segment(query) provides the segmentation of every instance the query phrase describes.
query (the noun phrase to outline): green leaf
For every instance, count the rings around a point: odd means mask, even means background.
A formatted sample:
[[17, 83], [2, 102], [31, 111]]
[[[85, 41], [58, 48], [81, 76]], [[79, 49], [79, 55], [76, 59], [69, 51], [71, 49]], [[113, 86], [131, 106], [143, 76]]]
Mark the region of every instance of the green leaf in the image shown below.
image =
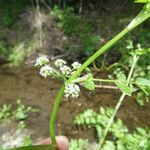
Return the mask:
[[114, 143], [110, 141], [106, 141], [106, 143], [103, 148], [102, 150], [116, 150]]
[[95, 88], [95, 84], [93, 80], [93, 77], [91, 77], [87, 79], [84, 84], [84, 87], [89, 90], [94, 90]]
[[124, 83], [119, 80], [115, 80], [115, 83], [118, 88], [123, 92], [130, 96], [131, 96], [132, 92], [132, 89], [129, 87]]
[[7, 149], [8, 150], [55, 150], [55, 149], [53, 145], [38, 145], [34, 146], [30, 146], [17, 148]]
[[120, 142], [122, 141], [117, 141], [117, 150], [126, 150], [126, 149], [122, 143]]
[[150, 80], [142, 78], [138, 77], [140, 78], [137, 78], [135, 82], [137, 85], [148, 86], [150, 87]]
[[141, 93], [138, 93], [137, 98], [136, 96], [136, 101], [140, 106], [144, 106], [143, 94], [142, 96]]
[[146, 96], [149, 96], [149, 90], [147, 90], [144, 86], [138, 85], [138, 86], [143, 92]]
[[125, 74], [124, 74], [121, 72], [116, 75], [118, 80], [122, 81], [126, 81], [126, 77]]
[[133, 2], [138, 3], [149, 3], [150, 1], [150, 0], [136, 0]]
[[136, 49], [135, 51], [135, 54], [140, 55], [147, 55], [145, 54], [149, 55], [150, 51], [150, 48], [144, 48], [140, 49]]

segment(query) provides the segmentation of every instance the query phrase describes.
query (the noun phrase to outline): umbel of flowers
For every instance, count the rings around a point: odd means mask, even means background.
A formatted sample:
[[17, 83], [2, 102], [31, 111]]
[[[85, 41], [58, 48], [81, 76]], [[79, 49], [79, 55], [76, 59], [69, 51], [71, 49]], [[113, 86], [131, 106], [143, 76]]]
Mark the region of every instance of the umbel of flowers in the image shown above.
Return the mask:
[[[53, 65], [50, 65], [50, 62], [47, 56], [42, 56], [38, 58], [37, 59], [35, 65], [35, 67], [39, 67], [40, 69], [39, 73], [42, 77], [46, 78], [48, 77], [55, 78], [59, 78], [64, 80], [64, 81], [68, 79], [81, 65], [79, 62], [75, 62], [71, 64], [71, 67], [67, 66], [66, 60], [65, 62], [63, 59], [59, 59], [55, 60]], [[65, 92], [64, 90], [65, 95], [63, 95], [67, 98], [71, 97], [73, 98], [77, 98], [79, 95], [80, 91], [80, 87], [75, 83], [70, 83], [72, 84], [65, 84]]]

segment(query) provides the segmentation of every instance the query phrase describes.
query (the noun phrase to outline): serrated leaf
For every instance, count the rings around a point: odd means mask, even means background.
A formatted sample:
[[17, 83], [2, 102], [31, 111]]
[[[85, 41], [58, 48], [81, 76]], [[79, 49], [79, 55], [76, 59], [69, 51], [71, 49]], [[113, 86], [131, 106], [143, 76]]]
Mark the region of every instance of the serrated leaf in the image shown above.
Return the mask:
[[7, 149], [8, 150], [55, 150], [54, 146], [52, 145], [37, 145], [33, 146], [30, 146], [17, 148]]
[[116, 75], [118, 80], [125, 81], [126, 81], [126, 77], [125, 74], [124, 74], [120, 72], [121, 73], [119, 73]]
[[138, 77], [140, 78], [137, 78], [135, 82], [137, 85], [148, 86], [150, 87], [150, 80], [142, 78]]
[[94, 90], [95, 88], [95, 84], [92, 77], [90, 78], [89, 78], [85, 81], [84, 86], [86, 89], [90, 90]]
[[132, 89], [125, 84], [126, 83], [119, 81], [121, 80], [115, 80], [115, 83], [118, 88], [123, 92], [128, 95], [131, 96], [132, 92]]

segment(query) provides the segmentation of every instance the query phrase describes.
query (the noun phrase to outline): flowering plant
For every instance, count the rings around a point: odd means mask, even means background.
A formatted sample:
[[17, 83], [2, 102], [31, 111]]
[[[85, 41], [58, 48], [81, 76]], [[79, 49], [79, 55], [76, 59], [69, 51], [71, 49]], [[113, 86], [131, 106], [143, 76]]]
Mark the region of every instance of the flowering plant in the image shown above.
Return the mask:
[[[148, 1], [141, 12], [137, 15], [125, 29], [116, 36], [89, 58], [86, 62], [81, 65], [76, 62], [71, 65], [74, 69], [69, 68], [64, 60], [55, 60], [55, 65], [60, 68], [59, 69], [61, 75], [65, 76], [64, 81], [65, 81], [57, 95], [55, 101], [50, 120], [50, 134], [52, 142], [52, 144], [56, 146], [55, 132], [55, 128], [56, 114], [58, 113], [58, 109], [62, 98], [65, 93], [65, 97], [70, 97], [68, 96], [77, 97], [79, 96], [79, 87], [76, 83], [84, 82], [83, 83], [83, 84], [87, 89], [91, 90], [95, 89], [95, 85], [94, 81], [103, 82], [114, 82], [116, 85], [123, 93], [120, 98], [118, 103], [109, 121], [103, 136], [99, 142], [99, 144], [96, 150], [100, 150], [103, 146], [105, 140], [106, 134], [107, 136], [108, 131], [112, 124], [115, 116], [121, 105], [126, 95], [131, 95], [134, 90], [132, 87], [131, 80], [134, 68], [138, 60], [139, 56], [135, 54], [133, 54], [133, 63], [131, 67], [131, 69], [127, 78], [124, 74], [121, 74], [117, 75], [117, 79], [113, 80], [98, 79], [94, 79], [92, 74], [88, 72], [88, 73], [81, 75], [82, 72], [85, 71], [88, 66], [97, 58], [111, 47], [120, 39], [129, 32], [150, 17], [150, 2]], [[144, 81], [143, 80], [140, 79], [140, 82]]]
[[[111, 40], [91, 56], [86, 62], [81, 65], [80, 63], [76, 62], [75, 62], [69, 67], [65, 61], [61, 59], [59, 59], [55, 61], [53, 66], [49, 65], [49, 61], [47, 56], [43, 56], [37, 59], [35, 66], [37, 66], [41, 67], [40, 70], [40, 75], [45, 78], [48, 77], [59, 78], [63, 80], [64, 82], [56, 97], [51, 115], [49, 128], [50, 130], [50, 135], [52, 143], [50, 146], [36, 146], [25, 148], [19, 148], [22, 150], [24, 149], [29, 150], [39, 149], [48, 150], [48, 149], [55, 150], [57, 149], [57, 145], [55, 137], [55, 124], [59, 107], [63, 96], [64, 94], [66, 98], [71, 97], [75, 98], [79, 96], [80, 89], [78, 84], [81, 83], [88, 89], [91, 90], [95, 89], [95, 82], [111, 82], [115, 83], [118, 88], [123, 92], [115, 109], [107, 125], [102, 138], [99, 140], [99, 144], [98, 145], [97, 150], [101, 150], [105, 141], [105, 139], [110, 128], [114, 120], [114, 118], [122, 103], [126, 95], [131, 95], [134, 90], [132, 86], [131, 80], [134, 68], [139, 57], [138, 55], [134, 54], [133, 57], [133, 63], [130, 70], [129, 74], [127, 78], [124, 74], [119, 74], [116, 78], [118, 79], [111, 80], [99, 79], [95, 79], [90, 71], [87, 67], [96, 59], [102, 54], [108, 50], [111, 47], [119, 40], [125, 35], [150, 17], [150, 2], [145, 0], [143, 0], [146, 3], [144, 7], [140, 13], [134, 18], [128, 26]], [[144, 80], [140, 78], [138, 78], [135, 82], [136, 84], [143, 85], [147, 84], [148, 80]], [[142, 0], [136, 0], [139, 2], [142, 2]], [[81, 72], [85, 71], [85, 73]]]

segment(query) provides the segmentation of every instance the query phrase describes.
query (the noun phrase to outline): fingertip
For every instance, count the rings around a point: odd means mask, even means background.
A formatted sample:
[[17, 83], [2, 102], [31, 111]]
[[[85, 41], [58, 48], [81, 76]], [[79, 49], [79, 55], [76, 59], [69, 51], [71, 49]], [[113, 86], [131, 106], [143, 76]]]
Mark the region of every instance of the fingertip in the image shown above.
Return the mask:
[[68, 150], [69, 148], [69, 141], [67, 137], [63, 136], [59, 136], [55, 138], [57, 139], [56, 140], [58, 145], [58, 149], [61, 150]]

